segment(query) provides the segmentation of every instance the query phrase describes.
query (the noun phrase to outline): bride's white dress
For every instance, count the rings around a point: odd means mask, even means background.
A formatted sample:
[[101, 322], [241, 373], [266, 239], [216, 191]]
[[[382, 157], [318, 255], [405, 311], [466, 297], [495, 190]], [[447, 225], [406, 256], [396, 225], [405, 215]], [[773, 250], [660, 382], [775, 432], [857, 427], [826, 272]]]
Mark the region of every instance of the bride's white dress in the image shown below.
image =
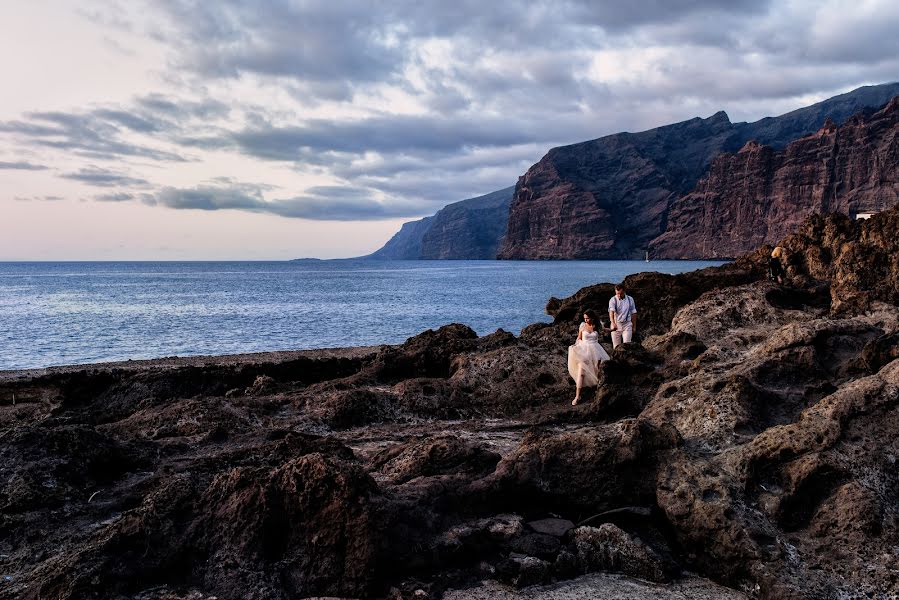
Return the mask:
[[575, 344], [569, 347], [568, 356], [568, 369], [571, 376], [577, 382], [582, 375], [581, 386], [588, 387], [596, 386], [598, 382], [598, 362], [609, 360], [609, 356], [599, 343], [599, 335], [596, 331], [590, 332], [584, 331], [586, 325], [582, 323], [580, 328], [582, 332], [581, 339], [577, 340]]

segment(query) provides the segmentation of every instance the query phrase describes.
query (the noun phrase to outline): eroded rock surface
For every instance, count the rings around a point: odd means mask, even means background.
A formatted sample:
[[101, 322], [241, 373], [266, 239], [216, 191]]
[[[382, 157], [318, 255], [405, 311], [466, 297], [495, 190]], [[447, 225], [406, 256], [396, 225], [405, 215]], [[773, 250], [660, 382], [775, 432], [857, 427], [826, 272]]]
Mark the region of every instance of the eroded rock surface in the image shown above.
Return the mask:
[[0, 598], [283, 599], [302, 597], [476, 598], [487, 597], [807, 598], [890, 597], [899, 593], [899, 470], [899, 310], [896, 293], [899, 207], [859, 224], [837, 216], [815, 217], [785, 241], [788, 282], [781, 286], [764, 280], [765, 248], [727, 266], [674, 277], [649, 273], [628, 279], [641, 311], [641, 342], [611, 350], [600, 387], [575, 408], [564, 358], [583, 308], [603, 308], [612, 292], [605, 283], [549, 303], [556, 322], [529, 326], [518, 337], [502, 330], [481, 338], [461, 324], [422, 333], [399, 346], [250, 356], [121, 363], [0, 374]]
[[[636, 133], [619, 133], [551, 150], [518, 180], [509, 210], [508, 230], [496, 257], [504, 259], [642, 259], [647, 250], [655, 258], [687, 258], [734, 257], [785, 235], [813, 211], [870, 207], [889, 208], [895, 202], [897, 161], [894, 120], [879, 132], [868, 122], [849, 127], [842, 133], [808, 140], [779, 154], [788, 143], [843, 123], [859, 112], [880, 109], [899, 92], [899, 87], [891, 84], [857, 90], [790, 113], [752, 123], [732, 123], [724, 112]], [[747, 145], [751, 140], [767, 147]]]
[[859, 115], [839, 127], [829, 121], [817, 132], [793, 142], [781, 151], [751, 141], [736, 153], [721, 155], [712, 162], [709, 172], [697, 184], [694, 190], [671, 205], [664, 233], [649, 244], [652, 256], [671, 258], [709, 258], [738, 256], [791, 234], [811, 214], [835, 212], [849, 214], [878, 212], [893, 207], [899, 200], [899, 100], [899, 96], [871, 117]]

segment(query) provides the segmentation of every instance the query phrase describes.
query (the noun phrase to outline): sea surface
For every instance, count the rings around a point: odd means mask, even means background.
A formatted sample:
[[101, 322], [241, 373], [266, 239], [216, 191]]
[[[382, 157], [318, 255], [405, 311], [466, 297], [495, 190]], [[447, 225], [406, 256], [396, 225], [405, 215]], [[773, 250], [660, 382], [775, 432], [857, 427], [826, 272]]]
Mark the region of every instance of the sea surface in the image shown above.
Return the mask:
[[[543, 311], [550, 296], [565, 298], [582, 287], [601, 282], [618, 282], [628, 274], [650, 270], [673, 274], [722, 263], [702, 261], [571, 261], [549, 262], [513, 261], [366, 261], [336, 260], [281, 262], [118, 262], [0, 263], [0, 370], [120, 360], [400, 343], [419, 332], [453, 322], [468, 324], [482, 336], [499, 328], [518, 334], [525, 325], [552, 320]], [[635, 298], [637, 306], [650, 299]]]

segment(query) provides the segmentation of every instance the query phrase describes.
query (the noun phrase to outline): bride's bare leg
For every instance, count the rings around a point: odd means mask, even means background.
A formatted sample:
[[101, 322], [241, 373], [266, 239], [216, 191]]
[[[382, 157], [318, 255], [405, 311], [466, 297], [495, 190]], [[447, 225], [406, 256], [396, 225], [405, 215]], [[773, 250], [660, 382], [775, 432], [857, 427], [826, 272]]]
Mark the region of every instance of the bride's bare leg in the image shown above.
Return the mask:
[[576, 395], [571, 404], [576, 406], [580, 398], [581, 390], [583, 386], [584, 376], [582, 367], [579, 367], [578, 372], [578, 377], [576, 381]]

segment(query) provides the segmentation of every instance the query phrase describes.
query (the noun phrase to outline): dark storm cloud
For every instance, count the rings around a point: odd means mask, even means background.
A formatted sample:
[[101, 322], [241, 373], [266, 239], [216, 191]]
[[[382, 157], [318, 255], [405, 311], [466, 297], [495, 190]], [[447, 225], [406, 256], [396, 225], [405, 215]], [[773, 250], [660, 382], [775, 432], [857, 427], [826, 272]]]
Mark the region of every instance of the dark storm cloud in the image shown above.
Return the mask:
[[149, 182], [144, 179], [128, 176], [101, 168], [91, 167], [81, 169], [77, 172], [64, 174], [60, 177], [93, 186], [100, 187], [115, 187], [146, 186]]
[[[448, 202], [507, 187], [552, 146], [591, 139], [619, 131], [637, 131], [726, 109], [733, 120], [781, 114], [812, 97], [825, 97], [860, 84], [896, 80], [899, 75], [899, 9], [843, 11], [833, 5], [709, 0], [632, 1], [590, 0], [491, 2], [468, 0], [366, 4], [336, 0], [202, 3], [194, 0], [166, 0], [152, 4], [154, 39], [170, 48], [167, 78], [200, 95], [189, 101], [162, 94], [141, 95], [131, 103], [70, 113], [35, 113], [0, 125], [0, 131], [31, 147], [51, 147], [98, 159], [184, 160], [211, 151], [236, 153], [346, 183], [312, 189], [300, 197], [265, 200], [273, 188], [225, 178], [192, 187], [163, 189], [147, 195], [148, 182], [128, 175], [84, 169], [67, 177], [96, 186], [146, 187], [140, 194], [127, 189], [95, 198], [107, 202], [138, 201], [176, 209], [239, 210], [308, 219], [372, 219], [426, 214]], [[114, 19], [109, 27], [127, 27]]]
[[[341, 220], [345, 221], [376, 220], [395, 217], [418, 216], [422, 214], [421, 204], [404, 201], [381, 202], [376, 199], [374, 190], [339, 186], [320, 186], [309, 190], [303, 196], [265, 201], [260, 190], [251, 184], [231, 187], [217, 186], [201, 186], [187, 189], [165, 188], [151, 197], [143, 198], [146, 203], [174, 209], [214, 211], [223, 210], [237, 210], [311, 220]], [[431, 206], [435, 210], [440, 206]]]
[[244, 130], [233, 135], [234, 142], [246, 153], [263, 158], [286, 160], [296, 160], [299, 150], [306, 149], [360, 154], [368, 151], [390, 153], [415, 151], [426, 152], [450, 152], [472, 147], [513, 145], [530, 141], [535, 137], [530, 126], [507, 119], [479, 119], [475, 117], [464, 119], [445, 119], [426, 116], [385, 116], [355, 121], [314, 120], [297, 127], [272, 127]]
[[698, 15], [708, 14], [719, 15], [726, 14], [730, 15], [737, 14], [744, 18], [751, 15], [765, 14], [771, 1], [749, 0], [666, 0], [662, 1], [648, 0], [638, 1], [602, 0], [584, 0], [571, 3], [570, 17], [581, 22], [591, 23], [613, 32], [626, 31], [636, 27], [660, 23], [669, 23], [690, 20]]
[[25, 162], [18, 161], [16, 162], [8, 162], [0, 161], [0, 170], [30, 170], [35, 171], [48, 169], [48, 167], [41, 165]]
[[374, 6], [367, 12], [351, 2], [316, 1], [300, 3], [267, 2], [262, 9], [256, 2], [229, 0], [212, 4], [189, 1], [169, 0], [162, 4], [169, 14], [174, 31], [168, 32], [167, 41], [182, 48], [177, 64], [213, 77], [235, 77], [247, 72], [275, 76], [295, 77], [303, 80], [328, 82], [336, 80], [369, 81], [380, 79], [391, 73], [402, 58], [402, 48], [394, 47], [384, 39], [385, 32], [379, 24], [379, 10]]

